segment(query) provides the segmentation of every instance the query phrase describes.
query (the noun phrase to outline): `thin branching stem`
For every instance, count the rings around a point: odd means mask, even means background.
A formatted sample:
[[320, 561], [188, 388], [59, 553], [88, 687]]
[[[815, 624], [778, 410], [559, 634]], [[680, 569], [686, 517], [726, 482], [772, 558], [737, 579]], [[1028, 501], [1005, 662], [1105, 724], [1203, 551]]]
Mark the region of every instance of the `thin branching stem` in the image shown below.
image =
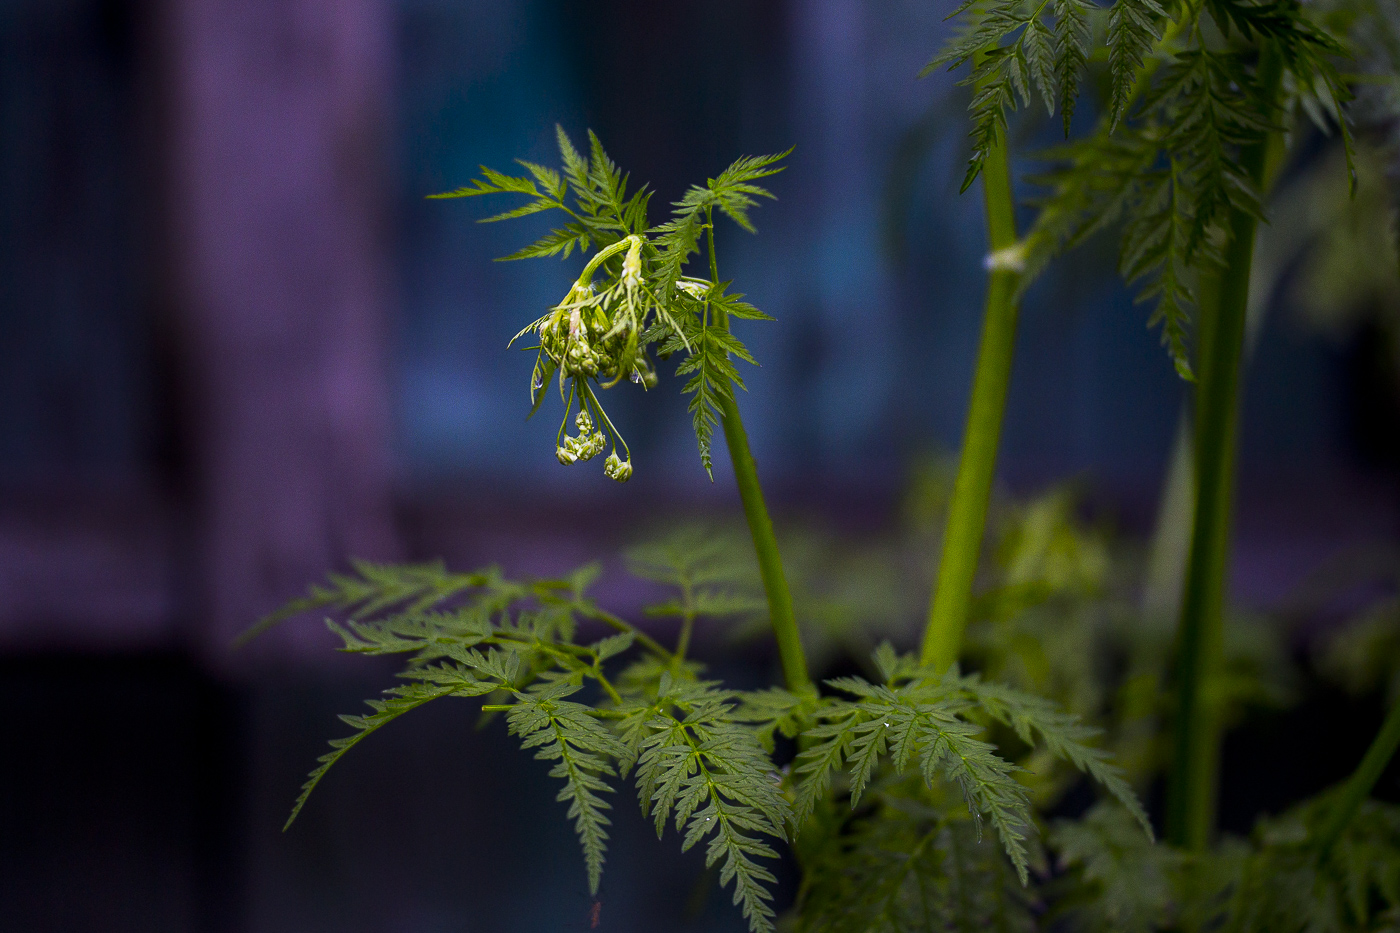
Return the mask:
[[[773, 526], [765, 501], [745, 429], [732, 391], [718, 396], [721, 421], [747, 523], [751, 534], [768, 603], [772, 628], [777, 641], [786, 685], [793, 692], [809, 692], [813, 689]], [[719, 284], [711, 211], [706, 211], [706, 230], [711, 281], [713, 288]], [[727, 327], [727, 319], [723, 309], [715, 308], [716, 326]]]
[[1317, 851], [1320, 858], [1324, 858], [1352, 820], [1400, 746], [1400, 698], [1394, 702], [1381, 728], [1356, 770], [1347, 781], [1332, 808], [1327, 821], [1317, 835]]
[[621, 706], [623, 701], [618, 691], [604, 674], [600, 663], [596, 661], [590, 674], [597, 680], [612, 702], [616, 705]]
[[580, 614], [601, 622], [621, 633], [631, 633], [638, 644], [669, 664], [673, 659], [673, 654], [653, 638], [624, 620], [610, 613], [595, 606], [579, 607]]
[[[1019, 303], [1018, 291], [1020, 276], [1013, 263], [994, 264], [989, 280], [982, 334], [960, 461], [946, 527], [937, 578], [922, 649], [922, 661], [942, 671], [957, 660], [966, 626], [991, 492], [1000, 433], [1012, 367]], [[998, 130], [996, 141], [989, 151], [982, 174], [988, 233], [992, 255], [1015, 246], [1017, 239], [1013, 198], [1004, 127]]]
[[681, 580], [682, 600], [681, 604], [684, 608], [682, 614], [682, 623], [675, 650], [675, 656], [677, 660], [684, 660], [689, 648], [696, 616], [696, 612], [692, 609], [693, 603], [693, 586], [689, 578]]
[[[1223, 651], [1223, 608], [1231, 522], [1239, 408], [1239, 388], [1257, 218], [1242, 210], [1231, 210], [1226, 264], [1213, 287], [1203, 287], [1199, 333], [1199, 380], [1196, 393], [1196, 498], [1179, 625], [1173, 749], [1167, 792], [1167, 840], [1195, 852], [1205, 848], [1214, 829], [1220, 722], [1212, 686]], [[1241, 150], [1240, 167], [1256, 185], [1262, 187], [1271, 145], [1267, 134]], [[1266, 48], [1259, 65], [1259, 83], [1270, 101], [1277, 99], [1283, 64], [1275, 51]]]

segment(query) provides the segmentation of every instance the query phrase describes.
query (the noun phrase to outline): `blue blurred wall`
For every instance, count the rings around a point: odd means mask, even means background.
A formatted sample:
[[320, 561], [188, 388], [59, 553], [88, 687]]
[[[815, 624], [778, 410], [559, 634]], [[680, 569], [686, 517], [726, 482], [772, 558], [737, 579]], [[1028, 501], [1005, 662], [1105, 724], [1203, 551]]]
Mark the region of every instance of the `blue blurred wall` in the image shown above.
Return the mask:
[[[507, 168], [516, 155], [551, 162], [556, 121], [576, 136], [593, 127], [636, 181], [654, 182], [657, 219], [688, 182], [714, 174], [736, 155], [797, 146], [788, 172], [772, 181], [780, 199], [757, 212], [760, 236], [722, 230], [723, 271], [778, 323], [746, 325], [743, 332], [761, 362], [743, 404], [765, 473], [778, 482], [884, 483], [914, 449], [957, 447], [977, 337], [984, 243], [977, 190], [959, 196], [963, 92], [950, 75], [913, 79], [946, 28], [929, 4], [814, 0], [787, 3], [625, 4], [611, 10], [560, 0], [398, 0], [393, 234], [397, 267], [395, 401], [399, 479], [409, 488], [461, 480], [525, 482], [549, 495], [581, 495], [601, 485], [592, 471], [559, 469], [549, 452], [557, 423], [548, 405], [534, 422], [524, 424], [529, 356], [504, 350], [510, 336], [564, 293], [578, 262], [492, 263], [544, 229], [542, 219], [479, 227], [486, 203], [424, 201], [423, 195], [467, 182], [481, 163]], [[140, 472], [161, 456], [164, 397], [149, 243], [148, 144], [137, 105], [128, 2], [15, 0], [0, 11], [0, 481]], [[1111, 273], [1110, 244], [1101, 244], [1051, 273], [1027, 299], [1006, 426], [1002, 473], [1021, 486], [1084, 472], [1128, 496], [1150, 497], [1157, 486], [1182, 393], [1139, 308]], [[1330, 469], [1347, 458], [1338, 356], [1276, 315], [1267, 328], [1251, 380], [1245, 429], [1245, 469]], [[611, 401], [634, 448], [643, 490], [690, 488], [703, 478], [675, 379], [647, 397], [622, 386]]]

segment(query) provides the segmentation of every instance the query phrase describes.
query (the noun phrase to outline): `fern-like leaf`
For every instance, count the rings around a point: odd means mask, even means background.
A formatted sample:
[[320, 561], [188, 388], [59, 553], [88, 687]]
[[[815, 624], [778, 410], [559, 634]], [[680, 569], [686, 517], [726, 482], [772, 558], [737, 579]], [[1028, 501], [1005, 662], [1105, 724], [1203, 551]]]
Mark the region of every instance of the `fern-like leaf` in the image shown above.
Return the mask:
[[[1054, 71], [1053, 78], [1039, 80], [1044, 88], [1058, 88], [1058, 101], [1062, 116], [1064, 135], [1068, 137], [1078, 98], [1080, 77], [1087, 64], [1091, 38], [1088, 19], [1096, 8], [1087, 0], [1056, 0], [1055, 6], [1056, 26]], [[1046, 106], [1053, 114], [1053, 106]]]
[[584, 853], [591, 895], [597, 893], [606, 851], [608, 819], [604, 812], [611, 807], [599, 794], [613, 791], [603, 778], [616, 774], [610, 762], [623, 754], [622, 744], [593, 717], [591, 707], [564, 699], [581, 689], [578, 685], [562, 681], [536, 691], [515, 694], [517, 701], [506, 714], [510, 732], [522, 738], [522, 749], [536, 748], [536, 759], [556, 762], [549, 775], [565, 782], [556, 799], [569, 804], [568, 816], [572, 818]]
[[734, 899], [755, 933], [774, 930], [770, 887], [777, 879], [756, 860], [776, 857], [776, 852], [762, 839], [764, 835], [782, 839], [791, 811], [753, 730], [734, 721], [732, 697], [707, 683], [685, 683], [663, 676], [658, 699], [628, 710], [621, 729], [635, 753], [637, 786], [644, 811], [653, 817], [659, 836], [672, 818], [678, 831], [683, 831], [683, 851], [709, 836], [705, 864], [720, 864], [720, 885], [734, 884]]
[[942, 777], [961, 790], [975, 824], [985, 817], [992, 824], [1012, 864], [1024, 883], [1029, 865], [1028, 834], [1033, 828], [1026, 789], [1014, 778], [1018, 768], [998, 755], [994, 746], [977, 737], [983, 728], [966, 717], [973, 705], [1012, 730], [1027, 744], [1042, 743], [1052, 756], [1065, 761], [1094, 778], [1132, 813], [1150, 839], [1151, 827], [1138, 800], [1106, 752], [1086, 744], [1097, 732], [1043, 699], [1004, 686], [984, 683], [976, 677], [962, 677], [956, 669], [940, 675], [899, 657], [887, 646], [881, 646], [874, 659], [888, 682], [879, 686], [854, 677], [829, 680], [827, 685], [857, 698], [849, 701], [829, 700], [812, 714], [819, 722], [804, 732], [805, 747], [795, 760], [795, 818], [805, 821], [828, 791], [835, 771], [849, 771], [851, 807], [857, 806], [880, 761], [886, 757], [898, 774], [916, 765], [929, 787]]
[[703, 466], [712, 480], [711, 447], [714, 427], [719, 423], [722, 405], [734, 401], [734, 386], [744, 389], [744, 384], [730, 354], [756, 366], [755, 361], [743, 343], [724, 325], [689, 317], [682, 334], [676, 335], [661, 349], [674, 348], [684, 339], [692, 348], [691, 354], [676, 368], [677, 375], [691, 375], [681, 390], [691, 396], [688, 404]]
[[706, 184], [707, 197], [706, 206], [711, 203], [741, 227], [751, 233], [756, 231], [748, 215], [749, 210], [757, 204], [757, 198], [774, 199], [774, 195], [765, 188], [755, 184], [756, 180], [774, 175], [784, 170], [785, 166], [778, 164], [793, 152], [791, 148], [780, 153], [741, 157], [729, 166], [716, 178]]
[[1067, 762], [1099, 783], [1135, 819], [1149, 842], [1153, 835], [1151, 822], [1132, 789], [1123, 778], [1121, 769], [1113, 763], [1109, 752], [1086, 743], [1101, 733], [1099, 729], [1085, 725], [1078, 717], [1060, 710], [1049, 700], [1000, 684], [987, 683], [969, 676], [961, 683], [983, 710], [999, 722], [1012, 728], [1023, 742], [1033, 746], [1038, 738], [1054, 757]]
[[916, 765], [926, 782], [933, 784], [940, 776], [953, 782], [962, 792], [975, 822], [987, 817], [995, 829], [1006, 852], [1024, 882], [1028, 870], [1027, 829], [1032, 825], [1026, 791], [1013, 777], [1018, 768], [996, 755], [994, 747], [975, 737], [982, 728], [959, 717], [969, 704], [959, 696], [934, 696], [916, 687], [893, 688], [866, 684], [855, 677], [829, 683], [862, 698], [852, 702], [835, 702], [815, 715], [828, 721], [805, 734], [825, 740], [801, 752], [794, 770], [804, 779], [797, 792], [799, 812], [809, 812], [813, 803], [823, 795], [832, 771], [840, 764], [853, 768], [852, 806], [856, 804], [877, 757], [887, 750], [897, 773]]
[[356, 731], [351, 736], [330, 740], [332, 751], [318, 758], [318, 766], [310, 774], [303, 786], [283, 827], [284, 831], [295, 821], [312, 793], [332, 766], [352, 748], [369, 735], [401, 716], [434, 700], [447, 696], [480, 696], [497, 689], [500, 684], [480, 681], [474, 678], [461, 678], [447, 683], [413, 683], [393, 688], [385, 692], [388, 699], [366, 701], [373, 711], [370, 715], [341, 715], [341, 719]]
[[1061, 885], [1059, 910], [1073, 918], [1075, 928], [1091, 933], [1153, 933], [1172, 923], [1182, 879], [1180, 875], [1186, 861], [1184, 854], [1170, 846], [1156, 845], [1140, 831], [1136, 815], [1112, 804], [1098, 804], [1079, 820], [1058, 820], [1049, 834], [1050, 843], [1069, 872]]
[[280, 623], [315, 610], [330, 609], [348, 613], [354, 618], [364, 618], [390, 607], [401, 607], [408, 612], [416, 612], [452, 599], [474, 588], [498, 586], [504, 583], [495, 569], [463, 574], [447, 572], [441, 563], [410, 565], [380, 565], [358, 560], [353, 564], [354, 574], [329, 574], [327, 585], [313, 585], [306, 596], [291, 601], [267, 616], [239, 636], [236, 644], [242, 645]]
[[1109, 108], [1109, 127], [1114, 129], [1123, 119], [1135, 94], [1144, 61], [1155, 43], [1163, 36], [1158, 23], [1167, 16], [1165, 9], [1155, 0], [1115, 0], [1109, 15], [1108, 36], [1111, 85]]
[[882, 788], [871, 811], [850, 817], [836, 831], [824, 833], [822, 845], [804, 854], [805, 894], [796, 920], [801, 933], [920, 933], [931, 930], [984, 930], [996, 933], [1027, 933], [1036, 928], [1032, 897], [1013, 879], [1011, 866], [998, 846], [979, 838], [974, 824], [925, 790], [901, 782]]

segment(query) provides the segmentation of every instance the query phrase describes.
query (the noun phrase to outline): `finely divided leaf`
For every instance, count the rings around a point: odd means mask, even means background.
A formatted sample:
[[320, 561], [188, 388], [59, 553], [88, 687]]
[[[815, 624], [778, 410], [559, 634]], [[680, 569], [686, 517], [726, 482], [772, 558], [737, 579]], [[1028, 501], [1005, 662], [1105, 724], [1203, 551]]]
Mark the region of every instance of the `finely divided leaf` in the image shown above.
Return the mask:
[[356, 560], [353, 574], [330, 574], [326, 585], [313, 585], [306, 596], [293, 600], [261, 620], [237, 638], [236, 645], [242, 645], [280, 623], [311, 611], [328, 608], [350, 613], [353, 618], [364, 618], [390, 607], [402, 607], [405, 612], [414, 613], [454, 598], [474, 588], [495, 586], [503, 582], [495, 568], [467, 574], [449, 573], [440, 562], [414, 565], [381, 565]]
[[783, 839], [791, 811], [753, 729], [732, 721], [730, 697], [709, 684], [677, 682], [663, 676], [660, 697], [652, 703], [632, 709], [622, 725], [625, 737], [637, 750], [637, 785], [643, 809], [654, 818], [659, 835], [670, 818], [683, 833], [683, 851], [708, 837], [706, 866], [720, 865], [720, 885], [734, 884], [734, 898], [755, 933], [772, 932], [774, 913], [768, 888], [777, 879], [755, 860], [777, 857], [762, 835]]
[[1037, 737], [1055, 757], [1066, 761], [1098, 782], [1135, 818], [1149, 842], [1153, 835], [1151, 823], [1135, 794], [1122, 776], [1122, 770], [1112, 762], [1110, 752], [1086, 744], [1101, 731], [1086, 725], [1076, 716], [1058, 709], [1052, 701], [1004, 685], [983, 682], [975, 678], [964, 678], [963, 686], [985, 711], [999, 722], [1012, 728], [1023, 742], [1033, 745]]
[[1115, 0], [1109, 15], [1108, 39], [1110, 70], [1112, 83], [1109, 110], [1111, 127], [1116, 127], [1125, 116], [1137, 86], [1144, 61], [1153, 46], [1162, 36], [1157, 22], [1167, 16], [1166, 11], [1154, 0]]
[[330, 740], [332, 751], [318, 758], [319, 765], [310, 774], [299, 795], [283, 828], [288, 829], [296, 819], [312, 792], [331, 767], [346, 753], [367, 736], [398, 717], [440, 697], [456, 695], [463, 696], [483, 695], [497, 688], [497, 684], [465, 679], [456, 683], [413, 683], [391, 689], [385, 692], [389, 699], [366, 701], [373, 711], [371, 715], [341, 715], [341, 719], [356, 730], [352, 736]]
[[895, 688], [867, 684], [857, 678], [847, 678], [830, 684], [862, 698], [853, 702], [834, 702], [815, 715], [828, 722], [807, 731], [807, 736], [824, 740], [800, 753], [794, 771], [802, 777], [796, 794], [797, 812], [805, 816], [827, 789], [833, 770], [843, 765], [852, 770], [852, 807], [856, 803], [874, 767], [874, 760], [887, 751], [897, 773], [917, 765], [927, 784], [942, 776], [960, 787], [974, 820], [989, 819], [1024, 884], [1030, 858], [1024, 841], [1032, 823], [1026, 791], [1013, 777], [1018, 768], [996, 755], [994, 747], [974, 737], [982, 728], [959, 717], [967, 702], [953, 695], [933, 700], [919, 684]]
[[763, 197], [771, 199], [775, 197], [770, 191], [753, 183], [757, 180], [783, 171], [785, 167], [777, 164], [791, 154], [792, 148], [779, 153], [759, 156], [747, 156], [739, 158], [721, 173], [718, 178], [708, 181], [707, 188], [709, 202], [751, 234], [756, 231], [748, 216], [748, 210], [757, 204], [756, 198]]
[[603, 778], [616, 773], [610, 762], [626, 753], [621, 743], [595, 719], [589, 707], [563, 699], [579, 690], [580, 686], [559, 682], [538, 691], [514, 694], [518, 701], [507, 714], [510, 732], [522, 738], [522, 749], [537, 748], [535, 758], [556, 762], [549, 775], [566, 781], [556, 799], [569, 804], [568, 815], [572, 817], [584, 852], [591, 894], [597, 894], [606, 848], [608, 819], [604, 813], [611, 806], [598, 795], [613, 791]]

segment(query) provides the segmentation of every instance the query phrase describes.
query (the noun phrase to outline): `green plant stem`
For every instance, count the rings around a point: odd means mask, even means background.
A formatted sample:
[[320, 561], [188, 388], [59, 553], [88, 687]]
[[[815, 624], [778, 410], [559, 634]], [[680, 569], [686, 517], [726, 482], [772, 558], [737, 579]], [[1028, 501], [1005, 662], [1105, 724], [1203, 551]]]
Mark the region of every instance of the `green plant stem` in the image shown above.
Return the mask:
[[[686, 610], [682, 616], [682, 626], [676, 643], [675, 656], [676, 661], [683, 661], [688, 651], [696, 615], [693, 611]], [[683, 585], [683, 605], [691, 605], [691, 588], [688, 583]]]
[[751, 533], [768, 602], [772, 627], [777, 640], [786, 684], [794, 692], [810, 692], [812, 687], [794, 613], [790, 591], [785, 577], [772, 523], [767, 510], [744, 427], [734, 400], [726, 397], [720, 404], [721, 419], [746, 519]]
[[[721, 393], [719, 406], [722, 425], [747, 523], [751, 534], [768, 603], [772, 628], [777, 641], [787, 689], [797, 693], [808, 693], [815, 690], [811, 682], [796, 620], [790, 591], [785, 575], [771, 519], [768, 512], [744, 426], [732, 391], [727, 394]], [[719, 285], [712, 216], [706, 211], [708, 254], [712, 285]], [[727, 320], [723, 311], [716, 309], [716, 325], [727, 328]]]
[[1345, 784], [1317, 838], [1317, 851], [1320, 858], [1325, 856], [1350, 823], [1391, 760], [1400, 744], [1400, 700], [1396, 700], [1361, 763]]
[[623, 702], [621, 696], [615, 688], [602, 672], [600, 664], [595, 664], [592, 674], [599, 684], [604, 690], [615, 705], [621, 706]]
[[620, 253], [632, 245], [632, 243], [640, 238], [635, 235], [631, 235], [598, 250], [585, 266], [578, 277], [577, 283], [582, 286], [588, 285], [591, 281], [593, 275], [603, 262]]
[[[1143, 611], [1158, 621], [1179, 620], [1185, 570], [1190, 547], [1195, 490], [1192, 421], [1189, 406], [1184, 405], [1178, 421], [1159, 504], [1157, 524], [1151, 541], [1141, 603]], [[1271, 264], [1260, 258], [1257, 243], [1251, 270], [1252, 281], [1246, 317], [1246, 329], [1241, 366], [1247, 369], [1267, 317], [1269, 295], [1282, 273], [1284, 260], [1276, 257]], [[1272, 191], [1287, 162], [1287, 148], [1282, 134], [1271, 134], [1266, 162], [1264, 191], [1267, 196]], [[1260, 244], [1264, 243], [1267, 233], [1260, 233]]]
[[[1013, 361], [1019, 302], [1019, 271], [1002, 267], [990, 273], [982, 334], [960, 461], [944, 537], [937, 579], [922, 648], [922, 662], [943, 671], [957, 660], [967, 622], [990, 497], [1000, 434]], [[993, 253], [1016, 245], [1017, 237], [1005, 132], [1002, 128], [984, 164], [982, 175], [990, 248]]]
[[[1195, 441], [1197, 490], [1178, 635], [1173, 753], [1168, 777], [1166, 831], [1169, 842], [1195, 852], [1206, 848], [1214, 827], [1220, 732], [1218, 698], [1213, 695], [1223, 649], [1223, 607], [1229, 547], [1237, 437], [1241, 359], [1245, 339], [1249, 287], [1257, 220], [1243, 211], [1230, 212], [1230, 238], [1225, 265], [1213, 287], [1202, 287]], [[1267, 134], [1241, 151], [1240, 167], [1262, 189], [1271, 142]], [[1272, 49], [1264, 50], [1259, 67], [1259, 82], [1270, 101], [1277, 99], [1283, 63]]]

